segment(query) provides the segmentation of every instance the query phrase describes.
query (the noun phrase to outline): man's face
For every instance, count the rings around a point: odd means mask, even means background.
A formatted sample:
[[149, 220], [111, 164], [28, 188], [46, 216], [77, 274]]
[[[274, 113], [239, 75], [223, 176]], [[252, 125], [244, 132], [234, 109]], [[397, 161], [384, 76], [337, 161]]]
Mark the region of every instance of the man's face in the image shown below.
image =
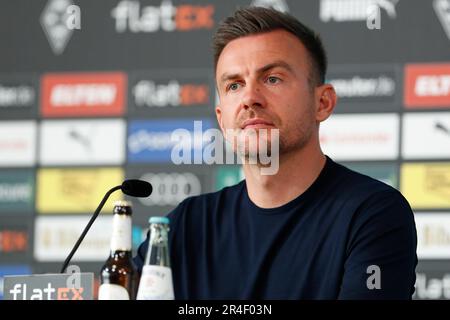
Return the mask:
[[[308, 53], [302, 43], [293, 35], [283, 30], [277, 30], [266, 33], [248, 36], [236, 39], [227, 44], [223, 50], [218, 60], [216, 70], [216, 82], [218, 87], [220, 102], [216, 109], [216, 113], [219, 124], [226, 137], [226, 130], [235, 129], [241, 137], [248, 131], [259, 132], [262, 128], [269, 132], [267, 142], [270, 146], [270, 130], [279, 129], [279, 138], [280, 154], [300, 149], [311, 140], [312, 135], [317, 135], [318, 127], [315, 116], [315, 98], [314, 89], [310, 87], [308, 80], [310, 69]], [[248, 156], [249, 150], [247, 145], [241, 151]]]

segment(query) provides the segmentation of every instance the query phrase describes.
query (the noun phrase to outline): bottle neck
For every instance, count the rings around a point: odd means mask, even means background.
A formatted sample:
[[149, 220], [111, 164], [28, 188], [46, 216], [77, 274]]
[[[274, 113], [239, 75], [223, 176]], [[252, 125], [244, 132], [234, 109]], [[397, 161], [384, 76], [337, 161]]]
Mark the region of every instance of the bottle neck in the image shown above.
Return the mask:
[[110, 246], [111, 252], [112, 254], [117, 251], [131, 251], [132, 247], [131, 235], [132, 223], [131, 216], [126, 214], [114, 214], [113, 219], [113, 228]]
[[146, 258], [145, 264], [153, 265], [157, 265], [161, 266], [170, 267], [170, 263], [168, 243], [168, 226], [161, 224], [152, 224], [150, 227], [150, 236], [148, 252]]
[[114, 259], [126, 259], [130, 258], [131, 259], [133, 258], [131, 250], [115, 250], [110, 252], [110, 257]]

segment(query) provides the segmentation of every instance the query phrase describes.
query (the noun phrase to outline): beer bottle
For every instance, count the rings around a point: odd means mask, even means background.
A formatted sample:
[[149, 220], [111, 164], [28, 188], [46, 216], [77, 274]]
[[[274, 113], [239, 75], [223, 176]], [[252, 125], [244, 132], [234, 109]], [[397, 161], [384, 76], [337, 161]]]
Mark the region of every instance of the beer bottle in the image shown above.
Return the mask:
[[111, 249], [109, 258], [106, 261], [100, 272], [100, 284], [98, 298], [100, 300], [134, 300], [139, 278], [137, 269], [132, 259], [131, 231], [132, 227], [132, 221], [131, 217], [132, 213], [131, 203], [124, 201], [115, 201], [113, 212], [113, 230], [111, 240]]
[[170, 263], [168, 242], [169, 220], [167, 217], [152, 217], [149, 219], [150, 227], [150, 237], [148, 249], [146, 256], [145, 263], [143, 267], [137, 296], [137, 300], [174, 300], [174, 292], [172, 278], [172, 273]]

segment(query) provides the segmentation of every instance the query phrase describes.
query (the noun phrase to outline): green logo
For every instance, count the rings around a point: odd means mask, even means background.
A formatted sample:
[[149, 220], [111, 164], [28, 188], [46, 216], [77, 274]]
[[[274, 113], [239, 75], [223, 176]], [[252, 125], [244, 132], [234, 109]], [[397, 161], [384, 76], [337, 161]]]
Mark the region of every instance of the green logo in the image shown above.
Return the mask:
[[243, 171], [241, 166], [231, 166], [227, 165], [218, 169], [216, 173], [216, 181], [215, 186], [216, 190], [219, 190], [225, 187], [237, 184], [238, 183], [245, 178], [244, 177]]
[[395, 164], [385, 164], [381, 163], [377, 164], [364, 164], [358, 163], [360, 164], [344, 164], [350, 169], [356, 171], [360, 173], [371, 177], [387, 184], [393, 187], [398, 189], [398, 177], [397, 168]]
[[30, 213], [33, 211], [34, 203], [34, 189], [35, 181], [34, 172], [30, 170], [15, 170], [13, 171], [0, 171], [0, 212], [17, 212]]

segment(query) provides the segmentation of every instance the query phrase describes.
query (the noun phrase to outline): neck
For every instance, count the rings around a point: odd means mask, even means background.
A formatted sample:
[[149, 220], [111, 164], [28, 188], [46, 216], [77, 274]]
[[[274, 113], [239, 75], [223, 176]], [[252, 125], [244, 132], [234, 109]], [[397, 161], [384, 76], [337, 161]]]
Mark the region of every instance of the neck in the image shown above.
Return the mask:
[[281, 206], [291, 201], [306, 191], [313, 183], [317, 179], [325, 164], [326, 158], [322, 152], [318, 143], [312, 143], [312, 141], [299, 150], [284, 154], [280, 154], [280, 160], [278, 172], [272, 175], [261, 175], [260, 170], [261, 168], [257, 165], [244, 164], [243, 168], [245, 175], [248, 194], [252, 202], [259, 207], [264, 208], [273, 208]]

